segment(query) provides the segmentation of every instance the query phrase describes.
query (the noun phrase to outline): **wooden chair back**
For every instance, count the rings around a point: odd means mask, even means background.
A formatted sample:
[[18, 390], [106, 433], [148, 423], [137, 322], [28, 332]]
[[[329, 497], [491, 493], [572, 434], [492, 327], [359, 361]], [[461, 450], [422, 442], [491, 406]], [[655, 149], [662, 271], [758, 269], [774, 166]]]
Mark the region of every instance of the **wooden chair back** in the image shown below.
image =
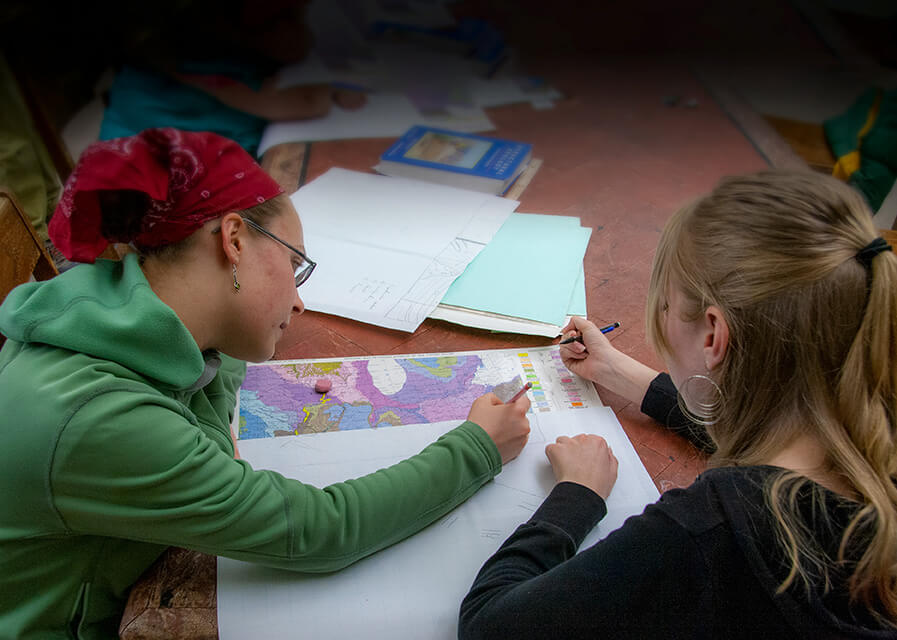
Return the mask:
[[[47, 280], [58, 274], [56, 266], [31, 224], [29, 220], [11, 192], [4, 187], [0, 187], [0, 303], [15, 286], [29, 281], [32, 277], [36, 280]], [[6, 339], [0, 334], [0, 347]]]

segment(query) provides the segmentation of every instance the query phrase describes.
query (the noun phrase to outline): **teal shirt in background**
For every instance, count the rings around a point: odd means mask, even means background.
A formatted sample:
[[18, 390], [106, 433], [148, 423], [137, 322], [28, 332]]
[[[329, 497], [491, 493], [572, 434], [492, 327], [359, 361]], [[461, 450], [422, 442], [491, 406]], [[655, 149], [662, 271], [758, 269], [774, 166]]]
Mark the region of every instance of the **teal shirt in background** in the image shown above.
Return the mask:
[[[873, 213], [878, 211], [897, 180], [897, 90], [886, 90], [872, 88], [865, 91], [845, 112], [823, 122], [826, 138], [834, 154], [840, 161], [855, 152], [859, 152], [859, 165], [849, 174], [848, 182], [863, 194]], [[847, 170], [851, 170], [851, 163], [847, 163]], [[838, 172], [836, 167], [835, 176], [842, 177]]]
[[[255, 156], [267, 120], [227, 106], [209, 94], [163, 75], [125, 65], [117, 75], [109, 91], [109, 103], [104, 114], [100, 134], [101, 140], [135, 135], [148, 128], [171, 127], [189, 131], [209, 131], [234, 140], [250, 154]], [[181, 70], [190, 73], [202, 72], [229, 76], [256, 89], [261, 81], [245, 69], [236, 73], [230, 64], [216, 72], [205, 64], [201, 70], [192, 65]]]

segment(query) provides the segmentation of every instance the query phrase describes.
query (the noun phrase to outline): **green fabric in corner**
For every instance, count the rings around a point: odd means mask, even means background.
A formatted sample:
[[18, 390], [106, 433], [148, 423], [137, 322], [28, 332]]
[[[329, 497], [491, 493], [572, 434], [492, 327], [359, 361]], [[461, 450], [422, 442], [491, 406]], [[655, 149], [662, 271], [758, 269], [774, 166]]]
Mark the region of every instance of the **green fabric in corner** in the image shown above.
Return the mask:
[[846, 180], [863, 194], [872, 210], [877, 211], [894, 184], [897, 173], [897, 90], [885, 91], [875, 88], [866, 91], [843, 113], [824, 122], [824, 128], [827, 140], [838, 160], [832, 174]]
[[6, 186], [12, 191], [38, 235], [43, 241], [47, 241], [47, 221], [52, 214], [61, 192], [61, 184], [48, 152], [35, 130], [25, 104], [17, 89], [17, 84], [4, 58], [0, 55], [0, 185]]

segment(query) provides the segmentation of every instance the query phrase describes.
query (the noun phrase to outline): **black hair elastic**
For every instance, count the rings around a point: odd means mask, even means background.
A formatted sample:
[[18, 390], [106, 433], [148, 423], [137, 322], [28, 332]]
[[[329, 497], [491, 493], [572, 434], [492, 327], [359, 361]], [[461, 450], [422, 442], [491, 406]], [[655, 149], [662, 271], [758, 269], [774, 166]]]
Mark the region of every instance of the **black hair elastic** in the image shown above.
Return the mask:
[[879, 236], [857, 252], [854, 257], [868, 270], [871, 269], [871, 261], [879, 254], [886, 251], [892, 251], [891, 245], [883, 238]]

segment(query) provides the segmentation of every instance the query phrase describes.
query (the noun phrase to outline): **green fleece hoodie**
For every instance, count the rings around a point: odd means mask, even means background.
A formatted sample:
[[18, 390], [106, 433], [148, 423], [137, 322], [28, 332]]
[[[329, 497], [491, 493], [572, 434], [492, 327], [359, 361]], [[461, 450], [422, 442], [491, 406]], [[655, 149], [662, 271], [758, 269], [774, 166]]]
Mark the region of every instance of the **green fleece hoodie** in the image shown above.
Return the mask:
[[115, 636], [128, 588], [169, 544], [296, 571], [325, 572], [340, 569], [423, 528], [459, 504], [499, 472], [502, 464], [496, 447], [481, 428], [468, 421], [410, 459], [389, 468], [320, 490], [234, 459], [229, 425], [246, 364], [221, 355], [202, 353], [181, 321], [151, 290], [134, 255], [122, 261], [79, 266], [47, 282], [21, 285], [0, 305], [0, 330], [8, 339], [0, 354], [0, 613], [0, 638], [102, 638]]

